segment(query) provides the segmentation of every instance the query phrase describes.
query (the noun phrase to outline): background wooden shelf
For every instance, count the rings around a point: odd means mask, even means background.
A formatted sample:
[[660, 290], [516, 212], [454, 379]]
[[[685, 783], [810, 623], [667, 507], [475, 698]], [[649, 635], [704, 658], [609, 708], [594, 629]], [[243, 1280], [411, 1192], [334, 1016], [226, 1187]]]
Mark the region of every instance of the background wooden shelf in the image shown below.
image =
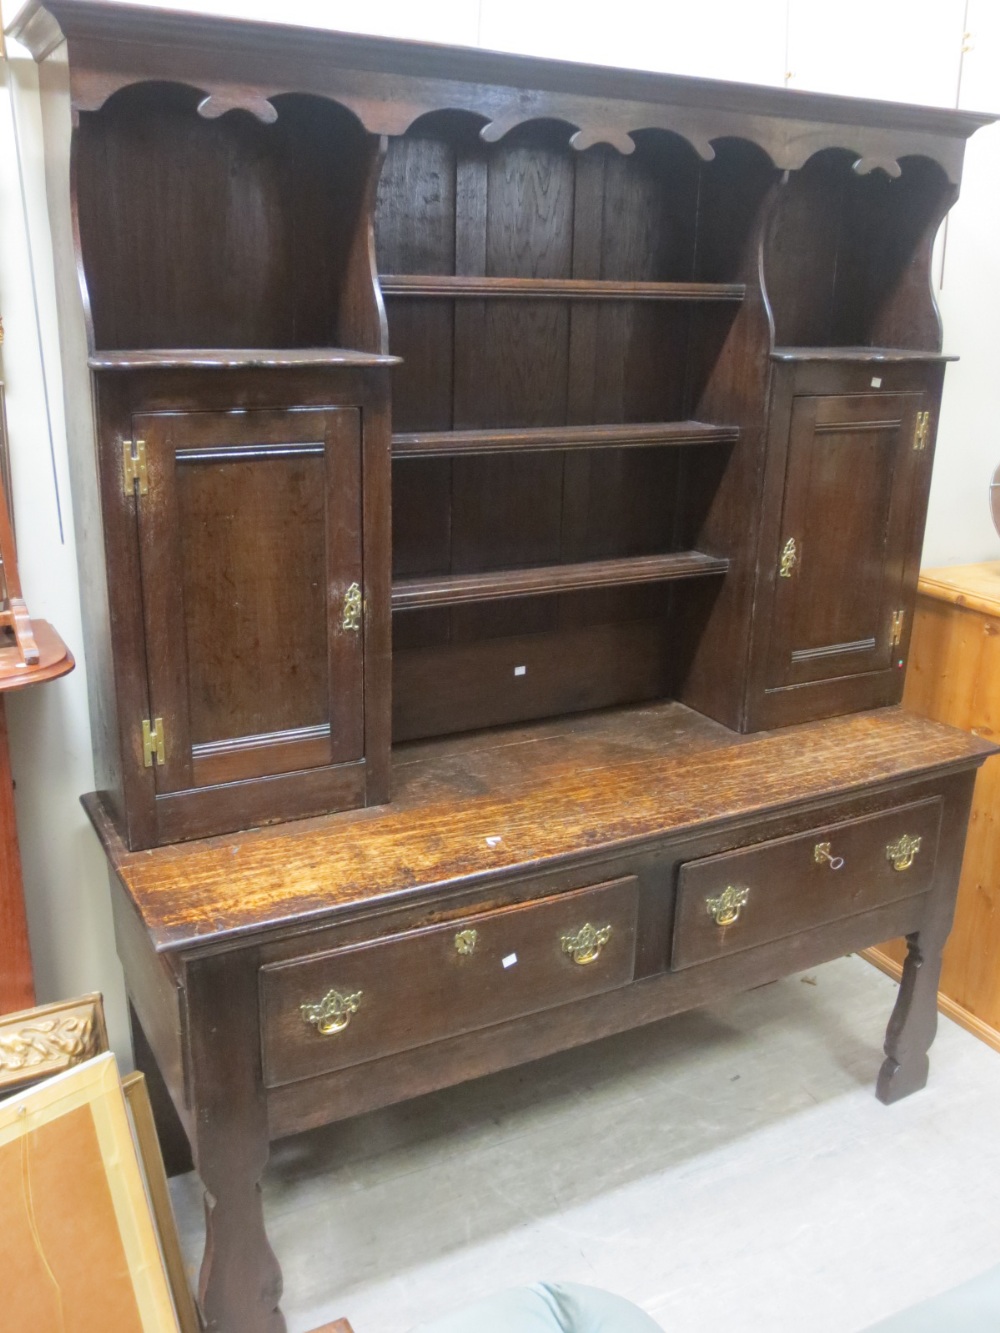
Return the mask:
[[623, 558], [530, 568], [400, 579], [393, 581], [392, 611], [528, 596], [692, 578], [726, 573], [729, 560], [690, 550], [671, 554]]
[[688, 420], [675, 422], [482, 430], [432, 431], [394, 434], [392, 438], [393, 457], [449, 456], [527, 451], [602, 448], [625, 448], [694, 445], [734, 442], [740, 437], [738, 427]]
[[440, 275], [380, 274], [379, 282], [384, 296], [413, 296], [453, 298], [525, 297], [600, 300], [743, 301], [746, 286], [741, 283], [615, 281], [607, 280]]
[[894, 363], [946, 362], [957, 360], [957, 356], [936, 352], [881, 346], [776, 346], [771, 354], [774, 360], [785, 362], [818, 361], [828, 362], [847, 361], [854, 363], [885, 362]]

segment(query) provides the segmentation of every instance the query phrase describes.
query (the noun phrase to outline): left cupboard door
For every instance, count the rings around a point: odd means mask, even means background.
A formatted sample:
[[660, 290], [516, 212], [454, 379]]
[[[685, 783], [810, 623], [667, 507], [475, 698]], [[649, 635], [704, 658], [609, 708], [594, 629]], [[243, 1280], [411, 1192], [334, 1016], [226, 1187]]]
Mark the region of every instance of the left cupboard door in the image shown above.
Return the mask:
[[[238, 783], [232, 799], [251, 798], [249, 787], [287, 775], [273, 790], [279, 806], [273, 814], [259, 796], [246, 804], [246, 823], [317, 812], [316, 771], [362, 759], [364, 747], [364, 573], [362, 565], [362, 468], [360, 412], [353, 408], [170, 412], [133, 415], [133, 437], [146, 443], [147, 487], [136, 506], [150, 714], [155, 734], [151, 761], [157, 800], [175, 808], [162, 840], [216, 830], [216, 816], [198, 817], [197, 793], [216, 790], [211, 806], [221, 811], [219, 788]], [[305, 809], [295, 809], [295, 774], [307, 776]], [[238, 807], [220, 823], [240, 828]]]

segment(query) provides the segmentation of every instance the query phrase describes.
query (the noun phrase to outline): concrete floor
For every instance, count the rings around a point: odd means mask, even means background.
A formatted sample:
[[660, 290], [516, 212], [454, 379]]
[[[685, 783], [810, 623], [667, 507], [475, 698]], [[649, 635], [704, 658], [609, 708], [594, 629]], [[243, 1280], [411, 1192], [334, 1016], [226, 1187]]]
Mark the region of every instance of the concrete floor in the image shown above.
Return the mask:
[[[855, 956], [694, 1013], [275, 1145], [263, 1186], [269, 1234], [284, 1271], [289, 1333], [303, 1333], [341, 1314], [349, 1317], [357, 1333], [397, 1333], [494, 1290], [543, 1278], [589, 1282], [629, 1296], [672, 1333], [851, 1333], [988, 1269], [1000, 1260], [1000, 1134], [1000, 1056], [947, 1020], [941, 1021], [927, 1090], [887, 1109], [872, 1094], [896, 984]], [[171, 1184], [186, 1254], [196, 1266], [202, 1245], [201, 1191], [193, 1175]]]

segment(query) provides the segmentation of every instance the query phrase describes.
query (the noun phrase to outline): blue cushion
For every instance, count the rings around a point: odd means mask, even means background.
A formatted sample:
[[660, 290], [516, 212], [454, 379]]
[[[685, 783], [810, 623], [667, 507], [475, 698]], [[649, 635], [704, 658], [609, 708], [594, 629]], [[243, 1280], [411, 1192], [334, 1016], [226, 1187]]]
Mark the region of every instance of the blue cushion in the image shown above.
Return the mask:
[[872, 1326], [871, 1333], [995, 1333], [1000, 1327], [1000, 1267], [997, 1267], [955, 1288]]
[[621, 1297], [593, 1288], [571, 1283], [538, 1283], [531, 1286], [509, 1290], [415, 1329], [412, 1333], [662, 1333], [661, 1327], [635, 1305]]

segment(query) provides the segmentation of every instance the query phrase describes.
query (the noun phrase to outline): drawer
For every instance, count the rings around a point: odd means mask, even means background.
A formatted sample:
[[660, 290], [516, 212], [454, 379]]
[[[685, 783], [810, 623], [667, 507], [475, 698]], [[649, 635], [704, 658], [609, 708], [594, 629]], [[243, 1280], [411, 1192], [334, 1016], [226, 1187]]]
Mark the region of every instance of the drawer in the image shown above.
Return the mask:
[[680, 867], [671, 965], [675, 970], [712, 960], [930, 890], [938, 846], [941, 807], [939, 797], [854, 820], [825, 825], [804, 833], [689, 862]]
[[265, 1083], [270, 1087], [322, 1074], [607, 991], [626, 984], [633, 976], [638, 895], [636, 878], [628, 877], [536, 901], [317, 955], [268, 965], [261, 969], [261, 1016]]

